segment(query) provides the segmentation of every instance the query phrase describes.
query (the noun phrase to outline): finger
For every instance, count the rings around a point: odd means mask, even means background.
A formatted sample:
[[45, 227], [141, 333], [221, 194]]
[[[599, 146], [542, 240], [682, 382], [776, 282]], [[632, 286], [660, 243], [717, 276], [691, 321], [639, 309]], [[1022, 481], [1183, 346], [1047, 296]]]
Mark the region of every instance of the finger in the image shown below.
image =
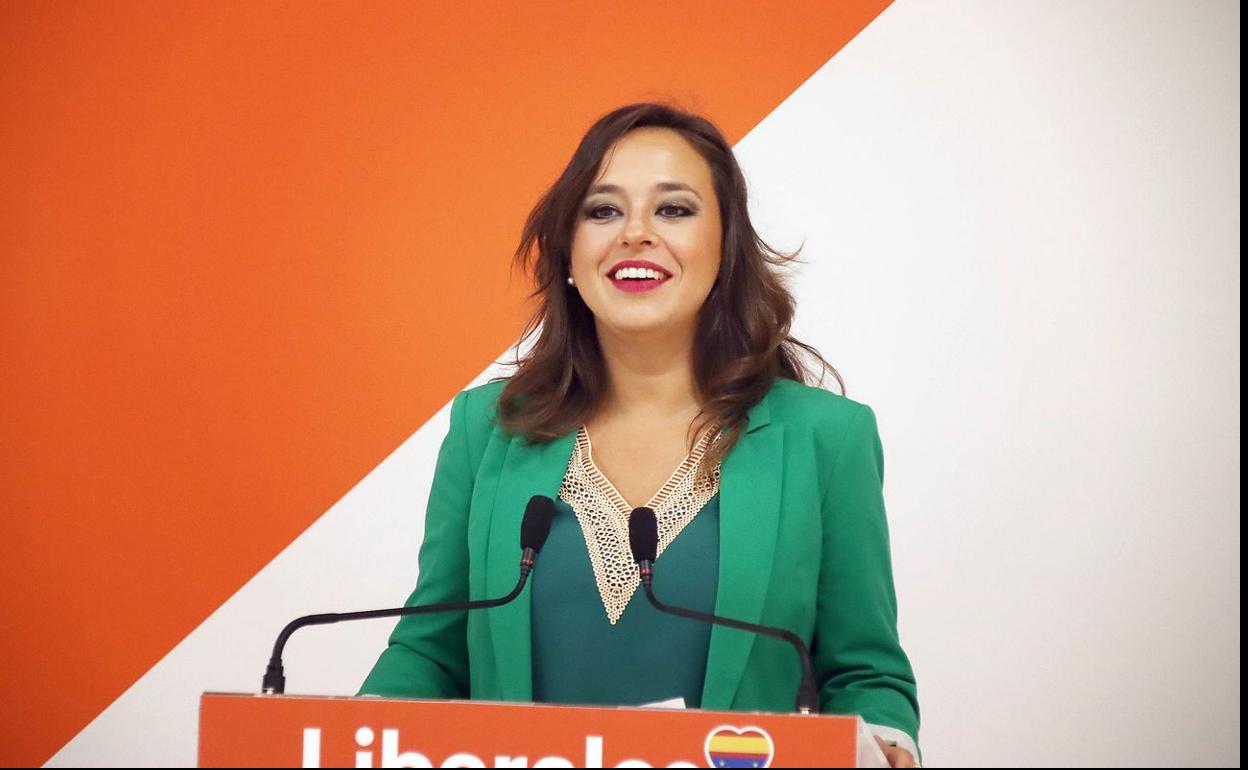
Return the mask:
[[885, 757], [891, 767], [917, 767], [917, 764], [910, 752], [897, 746], [896, 742], [883, 740], [885, 739], [875, 734], [874, 738], [884, 754]]

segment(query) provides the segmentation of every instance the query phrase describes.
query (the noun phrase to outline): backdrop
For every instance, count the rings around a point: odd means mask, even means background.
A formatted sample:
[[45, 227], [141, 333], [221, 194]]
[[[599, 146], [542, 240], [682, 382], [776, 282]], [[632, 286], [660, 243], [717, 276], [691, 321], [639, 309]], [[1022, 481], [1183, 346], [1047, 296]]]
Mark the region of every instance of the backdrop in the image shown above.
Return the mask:
[[[751, 185], [751, 209], [763, 237], [782, 250], [802, 246], [805, 263], [787, 277], [799, 303], [795, 336], [818, 347], [880, 418], [903, 642], [915, 664], [923, 713], [921, 739], [928, 765], [1239, 765], [1240, 4], [1143, 0], [972, 2], [615, 3], [16, 2], [0, 5], [0, 499], [6, 558], [0, 560], [0, 764], [193, 765], [199, 692], [257, 690], [274, 635], [294, 615], [400, 604], [413, 586], [429, 482], [453, 395], [495, 373], [526, 318], [528, 282], [507, 269], [524, 217], [595, 117], [626, 102], [662, 98], [708, 114], [730, 136]], [[382, 648], [391, 622], [301, 631], [287, 650], [289, 691], [352, 694]]]

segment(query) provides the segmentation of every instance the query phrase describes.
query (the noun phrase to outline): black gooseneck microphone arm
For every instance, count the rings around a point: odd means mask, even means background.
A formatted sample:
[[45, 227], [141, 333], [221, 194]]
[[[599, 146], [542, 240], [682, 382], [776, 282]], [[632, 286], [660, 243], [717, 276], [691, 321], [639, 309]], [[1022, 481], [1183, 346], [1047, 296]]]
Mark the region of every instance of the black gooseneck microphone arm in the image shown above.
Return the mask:
[[509, 603], [520, 595], [535, 564], [536, 558], [547, 538], [555, 511], [553, 499], [543, 496], [535, 496], [529, 500], [521, 527], [522, 552], [518, 582], [508, 595], [496, 599], [340, 613], [330, 613], [302, 616], [288, 623], [279, 634], [263, 678], [262, 689], [263, 694], [283, 694], [285, 682], [282, 657], [287, 641], [296, 630], [305, 626], [330, 624], [345, 621], [495, 608]]
[[638, 565], [642, 584], [648, 600], [659, 611], [693, 620], [717, 624], [782, 640], [792, 644], [798, 655], [802, 671], [795, 707], [797, 712], [803, 714], [819, 713], [819, 698], [809, 651], [803, 640], [791, 631], [732, 619], [665, 604], [656, 597], [653, 590], [653, 564], [657, 555], [657, 522], [653, 509], [642, 507], [631, 512], [629, 525], [630, 545]]

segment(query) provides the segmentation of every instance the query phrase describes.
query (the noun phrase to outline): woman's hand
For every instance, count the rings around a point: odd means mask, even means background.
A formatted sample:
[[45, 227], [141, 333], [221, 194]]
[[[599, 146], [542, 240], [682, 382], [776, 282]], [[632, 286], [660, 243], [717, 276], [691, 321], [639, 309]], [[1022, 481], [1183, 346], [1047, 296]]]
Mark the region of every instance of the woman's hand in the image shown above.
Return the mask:
[[897, 746], [895, 743], [887, 742], [878, 736], [874, 736], [889, 763], [890, 767], [899, 768], [909, 768], [918, 766], [913, 756], [908, 751]]

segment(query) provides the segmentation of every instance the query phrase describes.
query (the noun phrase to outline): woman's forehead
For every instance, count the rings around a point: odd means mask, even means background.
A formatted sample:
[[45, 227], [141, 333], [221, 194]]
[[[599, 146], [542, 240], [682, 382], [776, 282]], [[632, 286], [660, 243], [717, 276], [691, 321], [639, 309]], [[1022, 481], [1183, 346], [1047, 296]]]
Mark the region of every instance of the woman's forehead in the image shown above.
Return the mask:
[[664, 183], [684, 184], [697, 189], [708, 187], [711, 181], [709, 166], [702, 157], [679, 133], [672, 130], [647, 127], [630, 132], [619, 139], [604, 156], [599, 174], [591, 190], [599, 189], [603, 185], [646, 191]]

